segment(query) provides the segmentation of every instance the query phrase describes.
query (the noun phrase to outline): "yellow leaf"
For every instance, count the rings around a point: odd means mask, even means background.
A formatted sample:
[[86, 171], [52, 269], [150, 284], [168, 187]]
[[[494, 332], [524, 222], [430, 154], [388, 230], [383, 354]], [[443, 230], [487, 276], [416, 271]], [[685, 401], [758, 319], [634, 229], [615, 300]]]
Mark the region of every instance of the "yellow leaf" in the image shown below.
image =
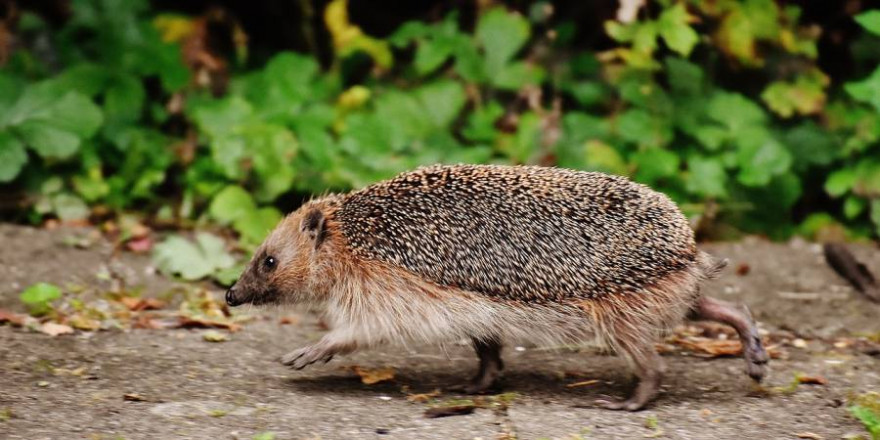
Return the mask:
[[153, 25], [159, 32], [163, 42], [169, 43], [181, 41], [193, 31], [193, 22], [190, 18], [182, 16], [168, 14], [164, 14], [156, 17], [153, 21]]

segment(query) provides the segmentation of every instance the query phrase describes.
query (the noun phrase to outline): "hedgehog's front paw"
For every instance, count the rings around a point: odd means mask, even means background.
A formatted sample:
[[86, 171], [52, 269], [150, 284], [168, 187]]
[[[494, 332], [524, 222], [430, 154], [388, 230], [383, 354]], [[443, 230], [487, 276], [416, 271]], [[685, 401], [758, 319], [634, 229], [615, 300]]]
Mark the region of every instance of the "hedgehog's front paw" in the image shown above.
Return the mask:
[[305, 368], [307, 366], [319, 361], [328, 362], [332, 359], [335, 353], [317, 345], [311, 345], [291, 352], [281, 357], [280, 362], [285, 365], [298, 370]]

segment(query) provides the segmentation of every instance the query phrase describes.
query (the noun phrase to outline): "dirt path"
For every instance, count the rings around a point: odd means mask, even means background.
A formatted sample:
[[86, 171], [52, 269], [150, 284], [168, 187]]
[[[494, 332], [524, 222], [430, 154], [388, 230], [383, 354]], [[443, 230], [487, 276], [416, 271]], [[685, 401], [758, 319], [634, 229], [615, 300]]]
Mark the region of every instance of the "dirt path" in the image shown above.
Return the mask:
[[[610, 412], [593, 407], [591, 402], [602, 395], [619, 396], [629, 391], [630, 381], [622, 362], [614, 357], [583, 352], [531, 348], [507, 349], [505, 390], [517, 395], [507, 407], [479, 408], [471, 415], [432, 419], [422, 417], [427, 404], [407, 401], [403, 386], [415, 394], [453, 386], [472, 374], [476, 358], [466, 346], [390, 348], [362, 352], [301, 372], [289, 371], [274, 361], [280, 354], [319, 338], [322, 330], [307, 314], [296, 324], [279, 326], [278, 315], [266, 312], [222, 343], [205, 342], [202, 330], [111, 330], [53, 337], [5, 325], [0, 327], [0, 438], [126, 438], [252, 438], [255, 434], [273, 432], [276, 439], [359, 439], [366, 438], [431, 439], [560, 438], [787, 439], [808, 432], [829, 440], [865, 430], [848, 412], [846, 402], [851, 395], [880, 390], [880, 359], [855, 346], [833, 346], [842, 337], [880, 333], [880, 305], [870, 303], [849, 288], [825, 265], [818, 247], [807, 243], [771, 244], [756, 240], [704, 247], [714, 254], [732, 259], [732, 269], [706, 289], [711, 295], [733, 301], [745, 301], [787, 358], [773, 361], [768, 386], [781, 388], [756, 398], [739, 358], [703, 359], [676, 351], [664, 356], [670, 368], [661, 398], [647, 410], [636, 413]], [[149, 259], [126, 254], [112, 260], [110, 246], [100, 241], [83, 250], [64, 244], [69, 236], [85, 233], [73, 230], [42, 231], [0, 224], [0, 307], [22, 312], [17, 296], [21, 289], [37, 281], [87, 286], [97, 291], [111, 287], [105, 273], [121, 274], [129, 286], [141, 286], [145, 296], [160, 296], [174, 284], [151, 272]], [[395, 380], [366, 386], [346, 367], [355, 365], [370, 368], [394, 366]], [[785, 391], [797, 372], [825, 377], [827, 385], [802, 385]], [[871, 247], [854, 247], [856, 255], [880, 273], [880, 255]], [[571, 382], [599, 379], [593, 386], [567, 387]], [[735, 268], [747, 263], [750, 273], [737, 276]], [[466, 397], [445, 392], [439, 400]], [[125, 394], [135, 394], [140, 401], [124, 401]]]

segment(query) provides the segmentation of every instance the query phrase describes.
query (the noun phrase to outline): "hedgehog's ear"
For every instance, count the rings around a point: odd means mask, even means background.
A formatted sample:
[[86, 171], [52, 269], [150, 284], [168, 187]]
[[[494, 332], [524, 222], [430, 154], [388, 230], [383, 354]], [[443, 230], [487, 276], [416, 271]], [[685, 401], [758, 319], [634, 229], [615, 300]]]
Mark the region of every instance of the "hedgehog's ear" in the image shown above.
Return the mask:
[[318, 248], [324, 239], [326, 235], [324, 214], [319, 209], [310, 209], [305, 215], [301, 224], [301, 231], [307, 234], [314, 243], [315, 248]]

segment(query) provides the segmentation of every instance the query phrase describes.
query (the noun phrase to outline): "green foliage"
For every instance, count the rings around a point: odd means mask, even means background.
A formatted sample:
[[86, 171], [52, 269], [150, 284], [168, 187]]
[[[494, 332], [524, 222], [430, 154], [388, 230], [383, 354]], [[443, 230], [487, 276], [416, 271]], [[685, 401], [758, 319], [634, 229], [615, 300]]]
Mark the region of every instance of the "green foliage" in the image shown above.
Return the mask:
[[43, 316], [51, 310], [50, 306], [51, 302], [61, 297], [62, 293], [60, 288], [54, 285], [46, 283], [37, 283], [24, 290], [20, 295], [20, 299], [26, 306], [30, 314], [34, 316]]
[[224, 241], [220, 238], [208, 233], [197, 233], [195, 243], [179, 236], [171, 236], [163, 242], [156, 245], [154, 251], [154, 259], [160, 271], [169, 275], [178, 275], [185, 280], [196, 280], [211, 276], [221, 275], [221, 281], [230, 278], [223, 272], [233, 267], [236, 260], [226, 251]]
[[[608, 21], [603, 28], [615, 45], [602, 51], [581, 45], [573, 22], [536, 3], [519, 11], [499, 5], [483, 8], [471, 24], [455, 11], [435, 22], [409, 21], [384, 40], [365, 35], [347, 16], [344, 0], [333, 1], [323, 13], [335, 55], [332, 66], [323, 70], [313, 55], [281, 52], [257, 66], [237, 64], [223, 93], [210, 93], [200, 76], [183, 62], [189, 56], [163, 20], [145, 1], [75, 0], [71, 18], [59, 29], [52, 29], [38, 17], [24, 13], [22, 25], [58, 50], [56, 60], [43, 57], [34, 45], [15, 52], [0, 74], [0, 182], [24, 196], [28, 219], [83, 220], [98, 206], [116, 213], [132, 209], [184, 223], [210, 221], [232, 228], [243, 250], [254, 249], [281, 218], [280, 207], [310, 195], [359, 187], [417, 166], [440, 162], [546, 164], [626, 175], [667, 193], [694, 215], [717, 207], [717, 219], [739, 230], [781, 238], [798, 231], [812, 234], [829, 225], [846, 228], [848, 236], [864, 236], [880, 225], [880, 68], [867, 50], [858, 74], [832, 76], [820, 69], [816, 44], [822, 29], [802, 23], [800, 8], [771, 0], [696, 2], [656, 0], [629, 22]], [[164, 270], [190, 279], [211, 276], [232, 280], [239, 270], [226, 260], [207, 259], [206, 243], [172, 239], [156, 248]], [[880, 11], [872, 10], [852, 17], [863, 28], [862, 47], [875, 47], [880, 41]], [[365, 55], [374, 68], [368, 75], [349, 69]], [[189, 17], [173, 16], [180, 28], [192, 24]]]

